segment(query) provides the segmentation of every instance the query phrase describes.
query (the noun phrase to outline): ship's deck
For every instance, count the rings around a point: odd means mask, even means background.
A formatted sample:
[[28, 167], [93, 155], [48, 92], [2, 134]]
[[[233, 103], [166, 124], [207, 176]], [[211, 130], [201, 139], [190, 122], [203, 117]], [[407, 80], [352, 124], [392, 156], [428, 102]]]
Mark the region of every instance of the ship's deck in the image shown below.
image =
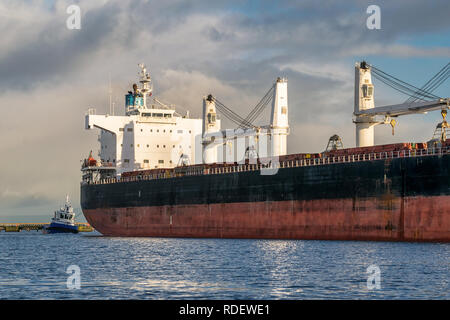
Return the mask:
[[303, 154], [283, 156], [278, 159], [270, 159], [273, 161], [263, 161], [266, 159], [259, 159], [254, 163], [250, 163], [214, 164], [202, 164], [166, 169], [156, 169], [128, 172], [124, 174], [119, 178], [110, 178], [97, 181], [89, 182], [91, 184], [105, 184], [135, 181], [161, 179], [167, 179], [188, 176], [235, 173], [252, 171], [267, 170], [266, 174], [270, 175], [275, 170], [282, 168], [303, 167], [325, 165], [331, 165], [341, 163], [349, 163], [367, 161], [372, 161], [401, 158], [421, 157], [450, 154], [450, 144], [443, 147], [427, 149], [411, 149], [395, 151], [389, 151], [365, 153], [345, 154], [345, 149], [335, 153], [331, 152], [327, 154], [317, 154], [313, 158], [310, 154], [308, 157]]

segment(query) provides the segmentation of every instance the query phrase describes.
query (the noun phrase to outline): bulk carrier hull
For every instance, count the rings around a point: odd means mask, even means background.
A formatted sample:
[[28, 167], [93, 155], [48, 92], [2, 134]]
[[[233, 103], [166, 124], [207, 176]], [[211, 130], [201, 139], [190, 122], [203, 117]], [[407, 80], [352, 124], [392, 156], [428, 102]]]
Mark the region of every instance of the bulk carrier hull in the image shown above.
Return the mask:
[[345, 162], [305, 166], [284, 164], [275, 175], [262, 175], [259, 170], [200, 175], [94, 184], [81, 183], [81, 206], [87, 221], [103, 235], [115, 236], [181, 237], [342, 240], [450, 242], [450, 154], [411, 157], [404, 157], [354, 162]]

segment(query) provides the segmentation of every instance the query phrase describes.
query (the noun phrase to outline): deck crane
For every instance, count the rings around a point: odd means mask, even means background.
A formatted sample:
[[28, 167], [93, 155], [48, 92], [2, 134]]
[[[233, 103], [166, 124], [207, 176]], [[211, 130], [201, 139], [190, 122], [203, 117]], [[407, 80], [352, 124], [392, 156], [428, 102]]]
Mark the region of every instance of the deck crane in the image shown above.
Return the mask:
[[[440, 110], [445, 121], [445, 116], [450, 106], [450, 98], [441, 98], [431, 93], [435, 88], [446, 80], [450, 74], [450, 63], [445, 67], [422, 88], [417, 88], [389, 75], [364, 61], [355, 64], [355, 97], [353, 118], [356, 128], [356, 147], [374, 146], [374, 126], [380, 124], [390, 124], [393, 130], [396, 123], [395, 117], [406, 115], [422, 113], [424, 114], [430, 111]], [[374, 102], [374, 87], [372, 81], [372, 71], [375, 77], [399, 91], [406, 94], [410, 94], [412, 98], [401, 104], [391, 105], [379, 107], [375, 107]], [[428, 88], [432, 88], [432, 90], [425, 90]], [[423, 101], [415, 101], [419, 99]], [[430, 82], [433, 82], [431, 87]]]
[[[212, 163], [217, 162], [218, 154], [217, 150], [219, 146], [227, 145], [234, 149], [234, 153], [231, 160], [226, 154], [223, 162], [231, 162], [240, 161], [252, 152], [258, 154], [258, 157], [275, 157], [287, 154], [287, 135], [289, 134], [288, 113], [287, 79], [278, 77], [274, 84], [246, 118], [242, 118], [210, 94], [203, 99], [203, 136], [202, 140], [203, 150], [203, 159], [204, 163]], [[257, 126], [252, 123], [270, 102], [272, 102], [271, 118], [270, 124], [263, 126]], [[237, 129], [220, 130], [220, 124], [217, 118], [217, 109], [233, 122], [238, 125]]]

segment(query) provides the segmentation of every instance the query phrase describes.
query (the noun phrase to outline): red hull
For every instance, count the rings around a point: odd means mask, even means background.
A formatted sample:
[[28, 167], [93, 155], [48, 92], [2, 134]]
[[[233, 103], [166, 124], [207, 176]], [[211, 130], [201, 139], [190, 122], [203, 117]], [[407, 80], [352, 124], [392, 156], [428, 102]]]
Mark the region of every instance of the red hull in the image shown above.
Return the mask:
[[352, 199], [332, 199], [300, 201], [253, 202], [237, 203], [186, 205], [96, 209], [84, 209], [83, 212], [88, 222], [104, 235], [113, 236], [183, 237], [230, 238], [287, 239], [347, 240], [404, 241], [450, 242], [450, 196], [431, 196], [429, 197], [399, 198], [371, 199], [353, 201]]

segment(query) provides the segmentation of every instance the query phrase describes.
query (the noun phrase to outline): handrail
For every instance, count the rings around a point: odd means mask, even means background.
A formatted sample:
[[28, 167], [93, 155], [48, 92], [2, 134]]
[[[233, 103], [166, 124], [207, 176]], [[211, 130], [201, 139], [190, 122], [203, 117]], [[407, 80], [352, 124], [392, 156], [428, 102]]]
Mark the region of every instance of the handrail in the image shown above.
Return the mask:
[[278, 169], [298, 167], [305, 167], [323, 165], [329, 165], [341, 163], [347, 163], [383, 160], [401, 158], [407, 158], [427, 156], [450, 154], [450, 146], [442, 148], [421, 149], [396, 151], [362, 154], [356, 154], [318, 158], [288, 160], [269, 165], [265, 164], [238, 164], [233, 166], [209, 168], [200, 168], [196, 167], [183, 173], [173, 171], [166, 173], [156, 173], [149, 175], [141, 175], [118, 178], [108, 178], [93, 182], [88, 182], [91, 184], [107, 184], [123, 182], [129, 182], [145, 180], [154, 180], [176, 178], [184, 176], [194, 176], [220, 174], [243, 172], [258, 171], [262, 169]]

